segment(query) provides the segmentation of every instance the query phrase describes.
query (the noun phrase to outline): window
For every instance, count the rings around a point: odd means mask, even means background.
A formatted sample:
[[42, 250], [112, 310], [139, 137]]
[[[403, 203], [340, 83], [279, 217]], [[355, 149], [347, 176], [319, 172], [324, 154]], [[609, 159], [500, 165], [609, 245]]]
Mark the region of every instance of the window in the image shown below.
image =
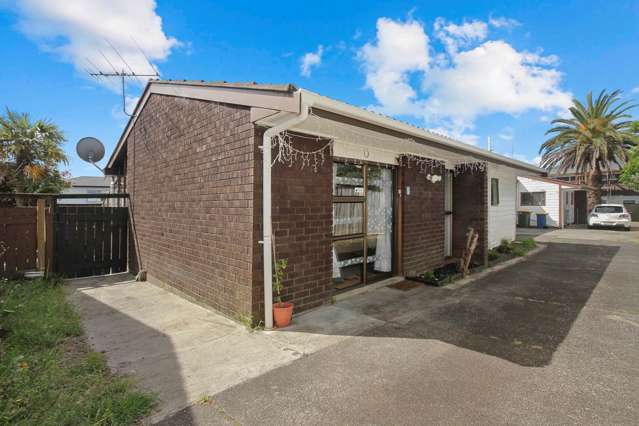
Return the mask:
[[623, 208], [620, 206], [612, 206], [608, 205], [610, 206], [599, 206], [595, 208], [595, 212], [598, 213], [608, 214], [613, 213], [623, 213]]
[[491, 178], [491, 206], [495, 206], [499, 205], [499, 180], [496, 178]]
[[522, 192], [521, 195], [520, 206], [545, 206], [546, 202], [546, 192]]

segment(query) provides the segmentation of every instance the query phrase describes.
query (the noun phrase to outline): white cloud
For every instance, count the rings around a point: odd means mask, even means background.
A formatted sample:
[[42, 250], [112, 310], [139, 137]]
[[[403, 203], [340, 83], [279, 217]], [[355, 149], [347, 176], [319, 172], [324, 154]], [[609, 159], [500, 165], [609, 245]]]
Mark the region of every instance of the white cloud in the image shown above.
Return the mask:
[[513, 140], [514, 136], [514, 129], [511, 127], [507, 126], [503, 128], [502, 128], [498, 135], [499, 138], [506, 141], [509, 141]]
[[444, 45], [449, 54], [455, 54], [460, 47], [466, 47], [475, 41], [479, 41], [483, 40], [487, 37], [488, 29], [488, 25], [484, 22], [476, 20], [459, 24], [450, 23], [442, 18], [436, 18], [434, 25], [434, 34]]
[[479, 145], [480, 140], [480, 136], [476, 134], [467, 132], [468, 129], [462, 126], [456, 126], [452, 123], [443, 123], [443, 125], [439, 127], [432, 127], [428, 129], [431, 131], [440, 134], [453, 139], [459, 141], [475, 146]]
[[376, 98], [385, 112], [392, 114], [410, 114], [412, 107], [411, 103], [416, 94], [409, 82], [410, 74], [416, 72], [425, 72], [428, 68], [430, 58], [428, 49], [429, 39], [420, 23], [413, 21], [404, 22], [391, 20], [386, 18], [380, 18], [377, 22], [377, 39], [375, 44], [367, 43], [358, 51], [358, 58], [362, 61], [366, 74], [366, 86], [373, 90]]
[[491, 16], [488, 21], [490, 25], [496, 28], [512, 29], [513, 28], [521, 25], [521, 23], [515, 19], [504, 17], [493, 17]]
[[309, 52], [304, 55], [301, 59], [300, 70], [302, 76], [306, 77], [310, 77], [312, 72], [313, 67], [317, 67], [321, 65], [324, 49], [322, 45], [319, 45], [316, 52]]
[[367, 43], [360, 50], [358, 55], [366, 75], [366, 86], [372, 89], [378, 103], [371, 108], [387, 114], [412, 116], [423, 119], [425, 124], [451, 135], [459, 135], [467, 141], [477, 141], [472, 132], [477, 117], [495, 113], [505, 113], [516, 115], [532, 110], [554, 113], [567, 109], [571, 102], [571, 94], [561, 89], [562, 74], [553, 67], [558, 61], [557, 57], [517, 50], [504, 40], [488, 40], [487, 24], [477, 21], [454, 24], [438, 18], [435, 24], [435, 36], [444, 42], [445, 52], [437, 52], [431, 45], [422, 25], [414, 21], [401, 22], [381, 17], [377, 23], [377, 38], [374, 43]]
[[140, 99], [140, 96], [125, 96], [125, 105], [126, 115], [123, 109], [122, 103], [117, 104], [113, 106], [111, 110], [111, 114], [113, 118], [120, 122], [122, 128], [129, 119], [129, 115], [133, 113], [136, 106]]
[[[65, 61], [73, 64], [78, 72], [86, 74], [87, 70], [93, 71], [97, 68], [106, 72], [114, 72], [109, 62], [118, 70], [130, 72], [125, 61], [135, 73], [149, 74], [153, 72], [139, 48], [143, 50], [150, 60], [156, 62], [165, 60], [174, 48], [180, 45], [179, 41], [165, 34], [162, 28], [162, 18], [155, 13], [156, 5], [154, 0], [93, 0], [89, 2], [82, 0], [19, 0], [16, 9], [19, 15], [19, 30], [39, 44], [42, 49], [53, 53]], [[117, 90], [117, 83], [104, 81], [103, 83]], [[116, 48], [124, 60], [115, 53], [110, 44]]]
[[530, 158], [524, 155], [515, 153], [516, 154], [502, 152], [501, 155], [520, 161], [528, 163], [537, 166], [539, 166], [541, 162], [541, 156], [536, 156], [532, 158]]
[[631, 91], [631, 93], [635, 94], [639, 93], [639, 85], [638, 87], [634, 87]]
[[429, 116], [454, 117], [461, 121], [472, 122], [477, 116], [500, 112], [516, 115], [532, 109], [547, 111], [567, 108], [571, 102], [571, 95], [560, 89], [561, 73], [557, 70], [545, 67], [534, 55], [518, 51], [504, 41], [488, 41], [473, 49], [461, 52], [452, 58], [452, 66], [432, 70], [424, 81], [424, 89], [430, 93], [426, 107]]

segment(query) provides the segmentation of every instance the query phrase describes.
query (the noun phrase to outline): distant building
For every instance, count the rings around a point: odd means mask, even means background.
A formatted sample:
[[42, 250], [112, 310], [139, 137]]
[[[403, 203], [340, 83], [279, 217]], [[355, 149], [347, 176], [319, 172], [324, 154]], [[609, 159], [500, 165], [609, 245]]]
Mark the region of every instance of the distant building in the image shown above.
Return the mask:
[[526, 177], [518, 177], [517, 190], [517, 210], [520, 215], [523, 213], [528, 214], [519, 219], [520, 226], [537, 226], [540, 216], [545, 216], [546, 226], [562, 228], [569, 225], [587, 223], [587, 192], [590, 188], [582, 184], [571, 183], [561, 180], [538, 176], [530, 176]]
[[[621, 171], [619, 167], [613, 164], [609, 173], [605, 172], [602, 173], [602, 202], [608, 203], [632, 205], [639, 204], [639, 192], [631, 190], [619, 182], [619, 178]], [[556, 179], [576, 184], [587, 184], [587, 176], [582, 173], [576, 173], [573, 169], [562, 173], [554, 172], [550, 172], [549, 176]]]
[[60, 199], [58, 200], [58, 204], [72, 205], [103, 205], [103, 199], [99, 198], [91, 198], [90, 194], [108, 194], [112, 192], [111, 179], [110, 177], [100, 176], [81, 176], [70, 179], [71, 186], [62, 191], [63, 194], [87, 194], [88, 198]]

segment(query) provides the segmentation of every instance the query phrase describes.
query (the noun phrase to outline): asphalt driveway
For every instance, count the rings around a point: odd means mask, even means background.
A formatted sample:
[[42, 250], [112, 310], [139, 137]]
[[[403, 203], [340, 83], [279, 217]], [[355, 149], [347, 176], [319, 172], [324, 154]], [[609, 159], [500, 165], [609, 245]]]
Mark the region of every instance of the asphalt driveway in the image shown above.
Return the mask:
[[599, 234], [594, 238], [585, 230], [568, 234], [543, 234], [549, 247], [522, 263], [502, 270], [457, 289], [422, 287], [407, 291], [384, 288], [296, 317], [296, 327], [275, 333], [285, 340], [288, 332], [291, 336], [324, 334], [345, 337], [334, 344], [216, 394], [163, 420], [164, 425], [210, 424], [631, 424], [639, 422], [639, 238], [623, 240]]

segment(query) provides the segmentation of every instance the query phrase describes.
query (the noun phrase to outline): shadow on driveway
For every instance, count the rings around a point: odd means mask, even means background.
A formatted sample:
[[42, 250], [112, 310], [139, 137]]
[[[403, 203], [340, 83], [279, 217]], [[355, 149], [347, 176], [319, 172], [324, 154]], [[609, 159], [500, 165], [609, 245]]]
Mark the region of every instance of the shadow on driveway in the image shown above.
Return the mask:
[[[566, 336], [617, 251], [618, 247], [577, 244], [549, 244], [546, 249], [523, 262], [493, 273], [464, 287], [454, 290], [424, 286], [407, 292], [386, 288], [347, 300], [336, 305], [300, 316], [298, 325], [289, 329], [296, 332], [342, 333], [374, 337], [393, 337], [437, 340], [496, 357], [527, 367], [540, 367], [550, 364], [553, 355]], [[348, 322], [356, 325], [349, 329]]]
[[93, 350], [105, 354], [110, 369], [117, 374], [129, 375], [135, 384], [159, 397], [158, 405], [149, 419], [161, 418], [170, 411], [187, 405], [191, 402], [184, 387], [183, 367], [177, 357], [178, 352], [171, 337], [158, 328], [158, 324], [170, 328], [171, 315], [166, 315], [166, 320], [160, 317], [149, 318], [145, 313], [150, 311], [154, 301], [150, 298], [133, 298], [126, 289], [142, 285], [133, 281], [133, 277], [127, 274], [116, 274], [109, 276], [89, 277], [67, 281], [69, 298], [81, 316], [84, 332]]

